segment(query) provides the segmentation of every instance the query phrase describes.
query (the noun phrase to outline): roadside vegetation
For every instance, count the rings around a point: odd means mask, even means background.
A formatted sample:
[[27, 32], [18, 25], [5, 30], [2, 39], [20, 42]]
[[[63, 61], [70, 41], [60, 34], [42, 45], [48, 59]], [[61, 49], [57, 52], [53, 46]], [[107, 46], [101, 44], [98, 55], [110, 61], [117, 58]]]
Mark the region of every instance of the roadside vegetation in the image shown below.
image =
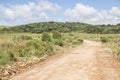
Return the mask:
[[27, 33], [0, 33], [0, 67], [5, 66], [3, 65], [9, 64], [11, 65], [12, 63], [17, 61], [19, 58], [20, 57], [28, 58], [32, 56], [40, 57], [44, 55], [48, 55], [49, 56], [54, 54], [61, 49], [68, 47], [70, 47], [80, 45], [83, 43], [83, 39], [98, 41], [100, 41], [107, 45], [113, 51], [113, 55], [118, 56], [120, 59], [120, 35], [118, 34], [94, 34], [80, 33], [76, 32], [62, 33], [53, 31], [55, 32], [51, 33], [43, 33], [39, 34]]
[[71, 36], [67, 33], [60, 33], [56, 31], [57, 32], [50, 33], [46, 33], [46, 32], [41, 34], [25, 33], [0, 33], [0, 67], [2, 67], [7, 64], [12, 65], [14, 61], [15, 62], [19, 60], [18, 59], [21, 57], [22, 58], [26, 58], [26, 60], [32, 56], [38, 57], [38, 58], [45, 55], [49, 56], [53, 55], [58, 51], [64, 48], [72, 46], [76, 46], [82, 44], [83, 42], [83, 40], [78, 37], [77, 38], [74, 34]]
[[14, 62], [15, 62], [20, 58], [18, 57], [23, 57], [28, 58], [32, 56], [40, 57], [44, 55], [52, 55], [56, 53], [56, 51], [60, 50], [60, 49], [72, 46], [75, 47], [73, 46], [81, 45], [83, 43], [83, 39], [98, 41], [100, 41], [107, 45], [113, 51], [113, 55], [118, 56], [119, 59], [120, 57], [120, 35], [118, 34], [90, 34], [74, 32], [64, 33], [54, 32], [52, 33], [44, 33], [40, 34], [26, 33], [0, 33], [0, 65], [1, 67], [7, 64], [11, 64], [10, 65]]
[[105, 36], [107, 37], [107, 42], [105, 44], [112, 50], [112, 54], [117, 58], [120, 60], [120, 34], [116, 35], [117, 34], [113, 34]]

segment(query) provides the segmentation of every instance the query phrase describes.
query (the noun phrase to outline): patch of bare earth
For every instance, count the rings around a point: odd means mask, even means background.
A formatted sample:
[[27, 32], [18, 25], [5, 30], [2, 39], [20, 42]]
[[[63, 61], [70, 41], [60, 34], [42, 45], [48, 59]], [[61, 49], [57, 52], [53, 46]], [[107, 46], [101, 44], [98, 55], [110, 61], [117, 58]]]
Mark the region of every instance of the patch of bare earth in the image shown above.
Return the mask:
[[107, 48], [100, 43], [98, 42], [94, 42], [85, 40], [83, 45], [74, 49], [71, 49], [71, 51], [68, 51], [68, 53], [60, 55], [61, 56], [54, 57], [45, 62], [41, 65], [42, 64], [36, 64], [38, 65], [24, 72], [12, 77], [11, 80], [120, 80], [120, 63], [114, 58], [113, 57], [109, 52]]

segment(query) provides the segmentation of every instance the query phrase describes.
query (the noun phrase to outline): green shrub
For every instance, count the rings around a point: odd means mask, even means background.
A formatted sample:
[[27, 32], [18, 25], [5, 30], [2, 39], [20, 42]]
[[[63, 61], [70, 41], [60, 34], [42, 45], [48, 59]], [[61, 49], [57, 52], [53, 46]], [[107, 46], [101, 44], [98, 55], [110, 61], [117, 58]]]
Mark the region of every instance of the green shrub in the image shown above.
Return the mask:
[[55, 39], [61, 39], [62, 37], [62, 36], [59, 32], [55, 31], [54, 30], [52, 38], [53, 37]]
[[8, 64], [8, 60], [5, 58], [1, 58], [0, 61], [0, 65], [4, 66], [4, 65]]
[[45, 53], [49, 55], [52, 55], [54, 50], [53, 51], [53, 46], [49, 44], [47, 44], [45, 48]]
[[0, 52], [0, 65], [5, 65], [9, 63], [8, 56], [8, 54], [4, 52]]
[[64, 44], [63, 40], [59, 39], [55, 39], [55, 45], [58, 45], [62, 47], [64, 46]]
[[78, 39], [79, 44], [80, 43], [83, 43], [83, 39]]
[[17, 59], [17, 58], [14, 53], [10, 52], [8, 53], [9, 55], [9, 60], [12, 61], [16, 61]]
[[108, 37], [104, 37], [104, 36], [100, 38], [103, 43], [108, 42]]
[[80, 45], [84, 42], [83, 41], [82, 39], [77, 39], [77, 41], [73, 41], [73, 44], [76, 45]]
[[74, 45], [79, 45], [79, 42], [78, 41], [74, 41], [73, 44]]
[[69, 33], [69, 36], [74, 36], [74, 33]]
[[43, 33], [42, 37], [42, 41], [51, 41], [51, 36], [47, 33]]
[[30, 50], [28, 49], [23, 49], [25, 50], [19, 49], [18, 52], [19, 57], [28, 57], [32, 54], [30, 54]]
[[29, 40], [33, 38], [31, 36], [27, 36], [21, 35], [23, 36], [20, 36], [16, 39], [21, 40]]
[[37, 40], [31, 40], [26, 43], [28, 47], [31, 46], [35, 48], [35, 49], [39, 49], [40, 46], [42, 46], [42, 42], [41, 42]]
[[30, 47], [34, 47], [31, 49], [36, 51], [32, 54], [38, 57], [44, 54], [45, 52], [45, 50], [46, 42], [42, 42], [38, 40], [31, 40], [27, 42], [27, 46]]
[[34, 55], [38, 57], [42, 56], [43, 54], [44, 56], [44, 51], [42, 50], [37, 50], [36, 48]]
[[3, 65], [10, 64], [16, 61], [17, 58], [15, 57], [14, 53], [10, 52], [0, 52], [0, 65], [5, 66]]
[[52, 52], [53, 54], [53, 42], [43, 42], [36, 40], [31, 40], [26, 43], [28, 44], [26, 45], [31, 46], [35, 48], [35, 52], [32, 54], [38, 57], [45, 54], [51, 55]]

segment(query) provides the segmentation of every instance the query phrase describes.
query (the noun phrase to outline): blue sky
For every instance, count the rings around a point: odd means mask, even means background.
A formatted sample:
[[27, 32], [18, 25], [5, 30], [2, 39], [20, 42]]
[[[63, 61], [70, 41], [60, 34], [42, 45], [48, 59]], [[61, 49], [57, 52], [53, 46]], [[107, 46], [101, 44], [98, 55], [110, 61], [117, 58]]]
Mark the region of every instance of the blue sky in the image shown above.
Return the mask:
[[30, 23], [34, 22], [51, 21], [66, 21], [81, 22], [93, 24], [115, 24], [120, 23], [120, 0], [0, 0], [0, 25], [17, 25]]
[[57, 3], [61, 5], [65, 8], [70, 8], [74, 7], [77, 3], [82, 3], [83, 4], [92, 6], [98, 9], [109, 9], [114, 6], [116, 6], [120, 7], [120, 1], [118, 0], [48, 0], [56, 3]]
[[[92, 6], [98, 9], [109, 9], [114, 6], [116, 6], [120, 7], [120, 0], [48, 0], [51, 2], [56, 3], [62, 6], [63, 7], [65, 8], [63, 9], [70, 8], [74, 7], [77, 3], [81, 3]], [[0, 0], [0, 4], [6, 5], [6, 6], [10, 5], [23, 4], [30, 2], [36, 2], [39, 0]]]

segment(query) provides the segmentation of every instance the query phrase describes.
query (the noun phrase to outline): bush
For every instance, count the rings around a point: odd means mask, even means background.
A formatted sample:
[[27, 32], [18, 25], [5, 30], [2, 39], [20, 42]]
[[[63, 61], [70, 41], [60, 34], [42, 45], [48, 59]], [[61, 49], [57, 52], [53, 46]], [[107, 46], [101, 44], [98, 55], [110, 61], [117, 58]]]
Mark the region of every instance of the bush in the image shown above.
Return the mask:
[[26, 43], [28, 47], [31, 46], [35, 48], [35, 49], [39, 49], [39, 48], [42, 44], [43, 43], [37, 40], [31, 40]]
[[0, 61], [0, 65], [2, 66], [8, 64], [8, 60], [5, 58], [1, 58]]
[[69, 36], [74, 36], [74, 33], [69, 33]]
[[61, 39], [62, 37], [62, 36], [59, 32], [55, 31], [54, 30], [52, 38], [53, 37], [55, 39]]
[[83, 43], [83, 39], [78, 39], [79, 44], [80, 43]]
[[9, 64], [16, 61], [17, 58], [16, 57], [14, 54], [15, 53], [9, 52], [0, 52], [0, 65], [5, 66], [3, 65]]
[[[36, 49], [35, 52], [35, 56], [39, 56], [38, 57], [45, 54], [49, 55], [53, 55], [52, 54], [54, 50], [53, 47], [53, 43], [49, 42], [44, 42], [46, 43], [42, 43], [39, 47], [39, 49]], [[39, 44], [39, 43], [38, 42], [38, 44]]]
[[74, 41], [73, 44], [76, 45], [80, 45], [84, 42], [83, 41], [82, 39], [77, 39], [77, 41]]
[[43, 42], [36, 40], [31, 40], [27, 42], [27, 45], [32, 47], [36, 49], [33, 49], [36, 51], [32, 54], [38, 57], [45, 54], [51, 55], [51, 54], [53, 51], [53, 43], [51, 42]]
[[34, 55], [38, 57], [41, 57], [39, 56], [44, 55], [44, 51], [42, 50], [37, 50], [36, 48]]
[[16, 61], [17, 59], [17, 58], [14, 53], [10, 52], [8, 53], [9, 55], [9, 60], [12, 61]]
[[45, 47], [45, 53], [49, 55], [52, 55], [54, 50], [52, 44], [48, 43]]
[[55, 41], [55, 45], [58, 45], [63, 47], [64, 45], [64, 44], [63, 40], [59, 39], [56, 39]]
[[0, 52], [0, 65], [5, 65], [9, 63], [8, 56], [8, 54], [4, 52]]
[[29, 40], [33, 38], [30, 36], [25, 36], [23, 35], [21, 36], [16, 39], [21, 40]]
[[108, 42], [108, 37], [101, 37], [101, 40], [103, 43]]
[[51, 36], [47, 33], [43, 33], [42, 37], [42, 41], [51, 41]]
[[30, 50], [28, 49], [23, 49], [25, 50], [19, 49], [18, 52], [19, 57], [28, 57], [32, 54], [30, 54]]
[[79, 45], [79, 42], [78, 41], [74, 41], [73, 44], [74, 45]]

